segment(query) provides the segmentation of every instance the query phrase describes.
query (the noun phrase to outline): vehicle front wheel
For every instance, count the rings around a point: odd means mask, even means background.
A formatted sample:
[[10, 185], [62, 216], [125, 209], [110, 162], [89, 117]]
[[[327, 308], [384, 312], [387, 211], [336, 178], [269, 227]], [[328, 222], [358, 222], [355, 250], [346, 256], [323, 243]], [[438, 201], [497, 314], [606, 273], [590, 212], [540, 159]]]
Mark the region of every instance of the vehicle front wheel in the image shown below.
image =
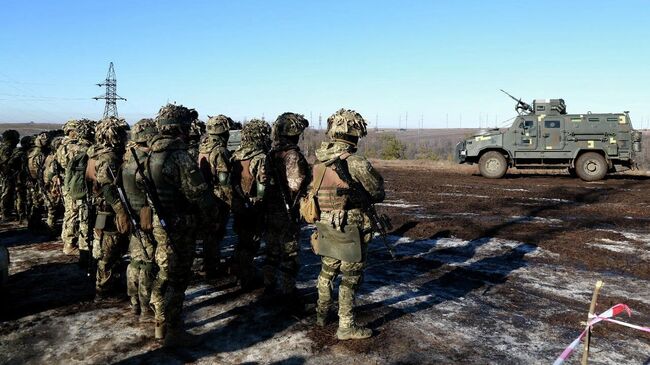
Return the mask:
[[584, 181], [595, 181], [603, 179], [607, 173], [608, 167], [606, 160], [602, 155], [594, 152], [586, 152], [577, 159], [575, 166], [577, 175]]
[[496, 151], [489, 151], [481, 156], [479, 160], [479, 168], [481, 175], [487, 178], [497, 179], [503, 177], [506, 172], [508, 167], [506, 159], [504, 155]]

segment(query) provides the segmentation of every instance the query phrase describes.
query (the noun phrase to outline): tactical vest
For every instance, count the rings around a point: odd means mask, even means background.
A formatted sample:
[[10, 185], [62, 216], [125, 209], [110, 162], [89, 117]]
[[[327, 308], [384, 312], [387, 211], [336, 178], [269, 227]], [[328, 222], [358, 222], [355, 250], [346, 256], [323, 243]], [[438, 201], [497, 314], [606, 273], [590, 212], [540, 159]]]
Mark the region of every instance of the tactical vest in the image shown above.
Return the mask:
[[199, 153], [198, 157], [198, 161], [199, 169], [206, 182], [207, 182], [213, 186], [218, 186], [218, 177], [216, 176], [216, 172], [210, 161], [210, 158], [214, 150], [213, 148], [209, 153]]
[[176, 150], [153, 151], [147, 158], [145, 168], [149, 178], [155, 186], [158, 197], [164, 211], [167, 216], [171, 215], [176, 216], [187, 213], [190, 209], [190, 204], [184, 197], [177, 187], [167, 182], [163, 174], [163, 169], [169, 153]]
[[41, 167], [39, 164], [40, 160], [42, 159], [41, 154], [36, 151], [34, 151], [29, 155], [28, 160], [28, 171], [30, 175], [31, 178], [35, 180], [38, 179], [39, 170]]
[[[325, 166], [325, 171], [322, 182], [319, 189], [317, 191], [318, 206], [321, 211], [345, 210], [348, 199], [347, 194], [338, 194], [338, 189], [349, 189], [349, 185], [341, 179], [331, 166]], [[318, 172], [322, 171], [323, 164], [315, 164], [313, 167], [313, 176], [317, 176]]]
[[[146, 195], [138, 188], [136, 183], [137, 171], [137, 166], [134, 157], [129, 155], [129, 158], [123, 166], [122, 169], [122, 182], [126, 196], [132, 208], [136, 211], [138, 211], [146, 205]], [[136, 152], [139, 160], [143, 160], [147, 157], [145, 153], [136, 149]]]
[[247, 160], [235, 161], [233, 165], [233, 184], [241, 186], [242, 190], [247, 197], [255, 197], [257, 194], [257, 190], [255, 177], [251, 174], [250, 169], [251, 159]]

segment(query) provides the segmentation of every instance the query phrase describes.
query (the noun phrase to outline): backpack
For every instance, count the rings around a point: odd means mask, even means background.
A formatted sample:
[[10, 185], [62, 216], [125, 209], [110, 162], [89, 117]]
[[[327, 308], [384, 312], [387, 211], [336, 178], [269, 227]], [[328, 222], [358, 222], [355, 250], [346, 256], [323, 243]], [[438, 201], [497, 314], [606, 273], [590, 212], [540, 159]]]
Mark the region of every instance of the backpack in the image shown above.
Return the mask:
[[312, 224], [319, 220], [320, 220], [320, 210], [318, 204], [317, 195], [322, 183], [325, 174], [326, 166], [322, 164], [314, 165], [314, 176], [317, 176], [306, 196], [301, 199], [299, 208], [300, 214], [306, 223]]
[[85, 198], [88, 192], [88, 188], [86, 182], [86, 170], [88, 163], [88, 154], [84, 151], [74, 156], [69, 162], [65, 172], [64, 185], [68, 194], [73, 200], [77, 200]]

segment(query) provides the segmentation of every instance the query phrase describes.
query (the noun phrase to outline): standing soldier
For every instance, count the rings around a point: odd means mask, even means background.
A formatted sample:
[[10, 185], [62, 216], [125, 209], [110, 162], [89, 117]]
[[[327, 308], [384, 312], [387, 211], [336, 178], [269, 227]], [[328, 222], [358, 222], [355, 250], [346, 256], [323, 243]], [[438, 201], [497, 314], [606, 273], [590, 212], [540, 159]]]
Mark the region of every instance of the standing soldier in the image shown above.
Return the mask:
[[[132, 313], [140, 315], [140, 322], [146, 322], [153, 319], [153, 312], [150, 306], [151, 289], [155, 273], [155, 268], [153, 260], [155, 249], [152, 233], [152, 210], [147, 204], [146, 195], [138, 185], [137, 161], [145, 161], [149, 151], [148, 143], [157, 133], [155, 122], [151, 119], [143, 119], [132, 126], [131, 139], [127, 145], [122, 172], [122, 182], [125, 193], [141, 230], [141, 234], [131, 233], [129, 243], [130, 262], [127, 268], [127, 292], [131, 300]], [[134, 158], [133, 151], [136, 155]]]
[[372, 334], [372, 330], [357, 325], [353, 314], [355, 295], [361, 283], [367, 255], [367, 248], [373, 234], [369, 219], [364, 212], [372, 204], [383, 201], [385, 195], [383, 179], [366, 158], [355, 154], [359, 138], [367, 134], [365, 121], [360, 114], [352, 110], [341, 109], [328, 118], [328, 126], [327, 135], [331, 141], [324, 142], [316, 152], [316, 156], [319, 162], [313, 167], [312, 191], [316, 191], [320, 217], [316, 224], [318, 235], [317, 253], [322, 256], [322, 266], [317, 283], [318, 294], [317, 311], [317, 324], [321, 326], [325, 325], [329, 309], [332, 303], [332, 282], [340, 272], [342, 277], [339, 289], [339, 325], [336, 335], [339, 340], [369, 338]]
[[43, 229], [42, 217], [45, 210], [46, 201], [49, 197], [45, 195], [43, 180], [43, 175], [45, 155], [48, 151], [49, 144], [47, 132], [42, 132], [35, 137], [33, 143], [33, 147], [29, 149], [27, 157], [27, 164], [29, 175], [29, 185], [28, 189], [29, 195], [29, 199], [31, 203], [28, 220], [28, 226], [31, 229]]
[[124, 151], [129, 127], [124, 120], [113, 117], [109, 117], [102, 120], [96, 127], [96, 143], [88, 151], [88, 161], [85, 175], [90, 186], [89, 193], [93, 206], [94, 234], [92, 255], [97, 261], [96, 284], [96, 300], [103, 300], [108, 298], [115, 284], [115, 270], [126, 247], [126, 237], [129, 227], [128, 215], [119, 198], [115, 178], [123, 160]]
[[56, 223], [57, 215], [62, 207], [62, 194], [61, 189], [63, 178], [62, 174], [63, 170], [56, 160], [56, 152], [64, 138], [61, 136], [54, 136], [50, 144], [50, 150], [44, 162], [44, 173], [43, 178], [46, 190], [45, 194], [49, 197], [45, 200], [47, 208], [47, 215], [46, 224], [52, 236], [57, 236]]
[[[64, 170], [64, 175], [69, 175], [70, 171], [68, 168], [69, 162], [80, 154], [85, 154], [87, 150], [92, 144], [92, 130], [90, 124], [75, 120], [71, 120], [64, 124], [63, 128], [65, 136], [56, 152], [56, 159], [58, 163]], [[79, 242], [78, 237], [80, 233], [79, 220], [79, 205], [76, 199], [72, 199], [68, 191], [70, 187], [65, 182], [62, 190], [64, 205], [64, 213], [61, 237], [63, 242], [63, 252], [69, 255], [73, 255], [79, 252], [79, 244], [85, 252], [79, 256], [88, 256], [88, 251], [87, 242]]]
[[[189, 283], [195, 250], [197, 225], [215, 224], [216, 207], [212, 193], [200, 172], [196, 160], [192, 159], [188, 153], [186, 142], [189, 136], [191, 122], [198, 117], [196, 111], [182, 106], [169, 104], [161, 108], [156, 119], [159, 134], [149, 142], [150, 151], [149, 156], [143, 163], [145, 167], [145, 174], [153, 187], [159, 206], [152, 207], [158, 218], [153, 220], [153, 233], [156, 244], [155, 261], [158, 271], [152, 287], [151, 304], [154, 310], [156, 339], [163, 339], [166, 346], [184, 345], [189, 339], [182, 326], [182, 309], [185, 291]], [[161, 225], [161, 221], [165, 222], [166, 227]]]
[[266, 201], [267, 210], [266, 259], [263, 270], [264, 276], [264, 282], [267, 292], [277, 290], [282, 297], [290, 303], [297, 304], [295, 300], [296, 289], [295, 285], [299, 268], [299, 245], [300, 227], [297, 209], [297, 202], [304, 193], [309, 182], [311, 173], [308, 163], [297, 145], [301, 134], [308, 126], [308, 122], [302, 115], [293, 113], [284, 113], [278, 117], [273, 126], [273, 146], [267, 157], [267, 172], [271, 180], [268, 189], [268, 197]]
[[34, 147], [35, 136], [25, 136], [21, 138], [20, 147], [17, 147], [12, 155], [10, 165], [16, 174], [15, 191], [15, 209], [18, 217], [18, 221], [21, 222], [27, 218], [28, 220], [28, 227], [32, 229], [36, 228], [32, 219], [32, 211], [34, 207], [32, 197], [30, 193], [32, 186], [32, 181], [30, 181], [30, 176], [28, 168], [28, 155]]
[[233, 154], [231, 182], [233, 189], [232, 203], [233, 219], [233, 228], [238, 238], [234, 254], [234, 262], [231, 267], [239, 282], [241, 288], [245, 290], [253, 288], [256, 284], [256, 270], [253, 262], [259, 248], [264, 229], [264, 221], [263, 200], [266, 195], [265, 190], [268, 178], [265, 169], [266, 155], [270, 147], [270, 136], [271, 128], [265, 121], [254, 119], [245, 124], [241, 132], [241, 144]]
[[13, 170], [11, 165], [11, 161], [14, 150], [18, 144], [20, 139], [20, 134], [15, 130], [7, 130], [2, 133], [2, 142], [0, 145], [0, 181], [2, 189], [0, 197], [0, 208], [3, 221], [10, 221], [14, 208], [14, 197], [17, 171]]
[[212, 278], [216, 276], [219, 270], [220, 260], [220, 244], [224, 237], [229, 216], [232, 197], [232, 189], [230, 185], [231, 165], [231, 155], [227, 147], [229, 136], [229, 130], [233, 123], [232, 119], [224, 115], [219, 115], [214, 117], [209, 117], [207, 124], [207, 135], [201, 143], [199, 151], [198, 163], [205, 180], [211, 187], [217, 202], [219, 211], [218, 226], [209, 226], [202, 229], [203, 241], [203, 251], [204, 259], [203, 268], [208, 278]]
[[188, 145], [188, 152], [193, 160], [197, 161], [198, 159], [200, 146], [202, 137], [206, 130], [206, 123], [198, 119], [192, 120], [192, 122], [189, 134]]

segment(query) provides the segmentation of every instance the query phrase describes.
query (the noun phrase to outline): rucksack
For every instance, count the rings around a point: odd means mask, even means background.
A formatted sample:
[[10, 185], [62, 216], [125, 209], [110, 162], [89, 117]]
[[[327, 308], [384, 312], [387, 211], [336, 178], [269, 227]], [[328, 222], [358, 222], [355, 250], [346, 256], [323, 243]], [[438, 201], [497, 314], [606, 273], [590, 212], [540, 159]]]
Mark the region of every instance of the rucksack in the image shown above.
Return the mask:
[[74, 156], [69, 162], [65, 172], [64, 187], [66, 187], [68, 195], [74, 200], [82, 199], [86, 197], [88, 192], [88, 188], [86, 182], [86, 170], [89, 158], [85, 151]]

